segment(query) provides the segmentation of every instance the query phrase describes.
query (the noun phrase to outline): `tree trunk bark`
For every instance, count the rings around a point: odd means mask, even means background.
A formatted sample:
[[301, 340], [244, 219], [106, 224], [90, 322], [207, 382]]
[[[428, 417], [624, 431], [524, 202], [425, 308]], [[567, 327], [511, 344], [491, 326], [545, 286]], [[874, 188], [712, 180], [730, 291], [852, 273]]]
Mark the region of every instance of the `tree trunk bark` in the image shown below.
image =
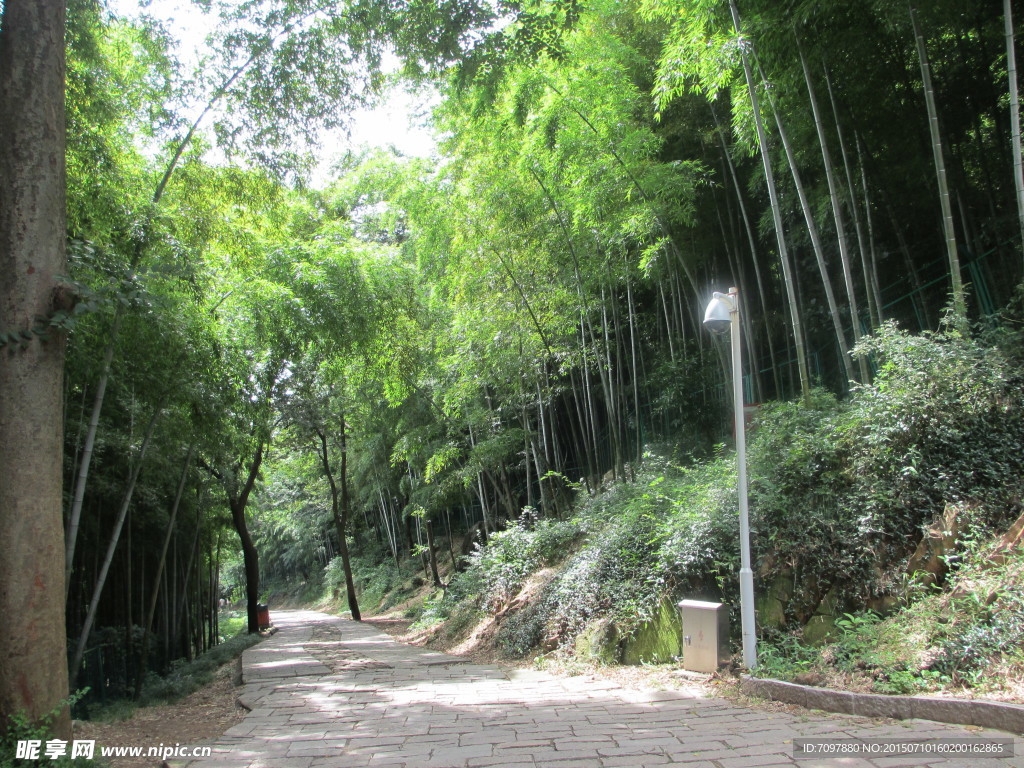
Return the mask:
[[331, 490], [332, 508], [332, 517], [334, 521], [339, 542], [339, 552], [341, 557], [346, 587], [346, 598], [353, 620], [362, 621], [351, 568], [350, 554], [347, 545], [347, 533], [349, 513], [349, 501], [347, 489], [347, 426], [344, 416], [341, 416], [341, 463], [340, 476], [337, 481], [330, 466], [328, 445], [325, 432], [320, 429], [317, 433], [321, 462]]
[[229, 502], [232, 515], [232, 521], [242, 545], [244, 570], [246, 577], [247, 629], [248, 633], [253, 634], [259, 631], [258, 611], [259, 593], [259, 575], [258, 552], [248, 531], [245, 515], [245, 503], [235, 499]]
[[[860, 316], [850, 263], [847, 233], [838, 186], [836, 182], [827, 138], [808, 66], [802, 50], [798, 46], [799, 54], [819, 141], [834, 220], [844, 281], [849, 304], [854, 344], [859, 344], [861, 339]], [[863, 355], [858, 358], [860, 378], [861, 383], [867, 383], [869, 378], [866, 359]]]
[[[259, 573], [258, 552], [248, 531], [245, 512], [249, 496], [257, 479], [267, 446], [265, 442], [260, 442], [249, 465], [246, 481], [240, 489], [236, 487], [232, 478], [202, 462], [203, 466], [223, 485], [231, 514], [233, 525], [239, 537], [242, 548], [244, 571], [246, 575], [247, 624], [247, 630], [250, 634], [259, 632], [258, 614], [257, 607], [259, 599]], [[237, 469], [241, 470], [241, 461]]]
[[428, 518], [425, 522], [427, 541], [429, 564], [434, 586], [441, 589], [444, 586], [440, 577], [439, 572], [434, 538], [432, 521]]
[[[848, 382], [856, 380], [849, 351], [849, 345], [846, 338], [827, 267], [818, 229], [806, 194], [795, 156], [783, 124], [779, 110], [769, 91], [769, 100], [794, 184], [808, 231], [819, 272], [821, 277], [826, 300], [840, 352], [840, 359]], [[761, 71], [762, 79], [766, 79]]]
[[[56, 332], [47, 338], [31, 331], [37, 317], [52, 318], [55, 311], [69, 308], [70, 298], [59, 277], [67, 273], [65, 246], [65, 148], [64, 43], [65, 3], [60, 0], [5, 0], [0, 21], [0, 272], [0, 332], [7, 334], [8, 344], [0, 348], [0, 463], [4, 468], [0, 491], [0, 643], [0, 727], [16, 712], [35, 722], [60, 706], [68, 694], [64, 605], [64, 561], [62, 499], [64, 338]], [[52, 733], [63, 739], [70, 738], [70, 716], [65, 706], [52, 723]]]

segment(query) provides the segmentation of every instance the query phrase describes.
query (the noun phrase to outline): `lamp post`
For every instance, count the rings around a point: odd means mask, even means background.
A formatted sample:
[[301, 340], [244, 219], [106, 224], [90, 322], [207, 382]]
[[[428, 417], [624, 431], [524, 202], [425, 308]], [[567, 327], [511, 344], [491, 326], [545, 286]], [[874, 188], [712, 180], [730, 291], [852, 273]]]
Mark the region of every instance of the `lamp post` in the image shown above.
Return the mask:
[[743, 655], [743, 663], [749, 671], [757, 667], [753, 580], [751, 567], [748, 499], [747, 488], [745, 430], [743, 403], [741, 349], [738, 291], [734, 286], [727, 294], [715, 292], [705, 311], [704, 324], [711, 332], [722, 334], [729, 330], [731, 336], [733, 389], [738, 479], [741, 566], [740, 575], [740, 591]]

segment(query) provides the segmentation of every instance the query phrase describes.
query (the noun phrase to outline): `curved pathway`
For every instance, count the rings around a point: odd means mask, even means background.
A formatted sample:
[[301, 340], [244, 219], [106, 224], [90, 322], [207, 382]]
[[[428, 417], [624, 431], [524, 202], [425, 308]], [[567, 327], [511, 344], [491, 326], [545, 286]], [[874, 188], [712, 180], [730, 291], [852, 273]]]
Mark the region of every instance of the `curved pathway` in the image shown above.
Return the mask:
[[897, 766], [1024, 766], [1024, 739], [1015, 738], [1015, 757], [942, 758], [935, 755], [908, 755], [896, 758], [832, 757], [794, 758], [793, 739], [890, 739], [927, 744], [939, 739], [1011, 738], [1009, 734], [917, 721], [906, 723], [815, 713], [790, 714], [745, 708], [732, 702], [673, 691], [635, 691], [589, 677], [562, 678], [538, 671], [505, 669], [468, 663], [465, 659], [398, 643], [370, 626], [311, 611], [277, 611], [273, 617], [280, 631], [243, 654], [244, 701], [253, 711], [215, 742], [213, 756], [192, 762], [191, 768], [622, 768], [633, 766], [681, 765], [690, 768], [729, 768]]

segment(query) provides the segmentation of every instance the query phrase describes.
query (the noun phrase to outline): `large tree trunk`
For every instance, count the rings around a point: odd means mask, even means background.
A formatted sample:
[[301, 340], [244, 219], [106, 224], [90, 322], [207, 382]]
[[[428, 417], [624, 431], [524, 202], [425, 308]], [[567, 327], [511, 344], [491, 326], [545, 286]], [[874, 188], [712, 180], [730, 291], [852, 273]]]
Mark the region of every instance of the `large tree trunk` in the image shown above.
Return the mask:
[[[0, 466], [4, 466], [0, 494], [0, 665], [0, 730], [16, 712], [36, 721], [58, 708], [68, 695], [64, 617], [64, 554], [62, 520], [63, 392], [64, 339], [55, 334], [48, 339], [31, 330], [39, 317], [51, 317], [68, 302], [59, 276], [66, 274], [65, 227], [64, 3], [60, 0], [5, 0], [0, 21], [0, 317], [0, 330], [9, 342], [0, 348]], [[53, 722], [53, 733], [63, 739], [70, 738], [70, 718], [65, 708]]]
[[258, 552], [247, 527], [245, 512], [249, 498], [258, 477], [267, 446], [267, 442], [260, 442], [248, 466], [247, 476], [240, 488], [238, 484], [238, 474], [244, 466], [244, 459], [238, 463], [233, 472], [220, 472], [202, 460], [201, 463], [208, 472], [221, 482], [225, 492], [233, 523], [242, 547], [244, 569], [246, 576], [247, 620], [247, 632], [256, 634], [259, 630], [257, 605], [259, 596], [259, 575]]
[[241, 543], [243, 554], [243, 561], [246, 578], [247, 624], [247, 631], [251, 634], [259, 632], [258, 610], [259, 594], [259, 575], [258, 552], [248, 531], [245, 515], [245, 503], [240, 501], [236, 498], [229, 501], [232, 515], [232, 521]]

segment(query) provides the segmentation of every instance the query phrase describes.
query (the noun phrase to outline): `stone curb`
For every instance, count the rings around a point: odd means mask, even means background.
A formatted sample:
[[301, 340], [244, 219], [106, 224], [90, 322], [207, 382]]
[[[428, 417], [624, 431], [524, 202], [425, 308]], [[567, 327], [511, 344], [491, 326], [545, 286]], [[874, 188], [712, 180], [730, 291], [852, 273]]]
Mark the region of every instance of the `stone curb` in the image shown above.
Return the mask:
[[977, 726], [1024, 735], [1024, 706], [991, 701], [853, 693], [760, 678], [743, 675], [741, 679], [740, 689], [746, 694], [825, 711], [868, 717], [884, 717], [903, 720], [920, 719], [952, 724]]

